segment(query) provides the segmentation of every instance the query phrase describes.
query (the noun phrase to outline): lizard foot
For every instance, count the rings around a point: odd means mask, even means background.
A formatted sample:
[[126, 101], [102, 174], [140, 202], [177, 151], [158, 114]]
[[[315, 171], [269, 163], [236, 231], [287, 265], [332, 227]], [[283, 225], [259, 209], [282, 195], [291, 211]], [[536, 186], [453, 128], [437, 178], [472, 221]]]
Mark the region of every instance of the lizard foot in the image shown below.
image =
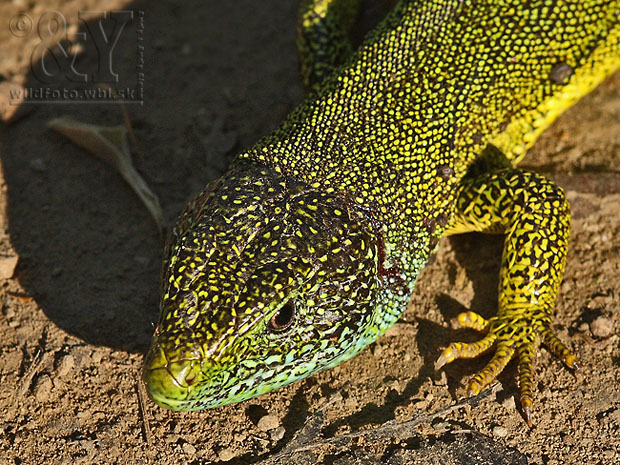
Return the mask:
[[470, 395], [476, 395], [497, 377], [515, 355], [518, 359], [520, 401], [527, 424], [532, 427], [531, 416], [533, 404], [533, 368], [538, 342], [541, 341], [570, 368], [578, 370], [577, 359], [570, 351], [554, 334], [548, 322], [516, 315], [497, 316], [487, 320], [475, 312], [468, 311], [458, 315], [455, 322], [456, 328], [467, 328], [488, 333], [478, 341], [470, 343], [453, 342], [442, 353], [434, 366], [437, 370], [456, 359], [477, 357], [495, 348], [495, 353], [487, 365], [469, 381], [467, 389]]

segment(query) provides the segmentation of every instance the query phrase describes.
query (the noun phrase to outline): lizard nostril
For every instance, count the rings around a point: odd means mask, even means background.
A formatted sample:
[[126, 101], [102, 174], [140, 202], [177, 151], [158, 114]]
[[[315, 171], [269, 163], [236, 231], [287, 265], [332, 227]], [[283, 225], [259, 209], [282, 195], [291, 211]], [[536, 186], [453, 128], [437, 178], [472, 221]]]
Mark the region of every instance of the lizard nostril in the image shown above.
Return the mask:
[[190, 370], [187, 374], [185, 378], [185, 382], [188, 386], [192, 386], [195, 382], [197, 378], [198, 371], [194, 369], [193, 365]]

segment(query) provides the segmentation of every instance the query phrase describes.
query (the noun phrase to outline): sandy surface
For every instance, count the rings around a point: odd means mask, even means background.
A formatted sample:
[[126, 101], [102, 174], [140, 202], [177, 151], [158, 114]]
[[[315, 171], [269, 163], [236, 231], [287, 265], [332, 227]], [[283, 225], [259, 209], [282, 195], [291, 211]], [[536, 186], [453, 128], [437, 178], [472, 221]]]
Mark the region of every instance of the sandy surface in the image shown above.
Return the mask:
[[[567, 113], [540, 140], [523, 164], [553, 178], [568, 191], [574, 220], [568, 264], [555, 319], [558, 334], [578, 354], [582, 370], [577, 377], [543, 349], [538, 360], [535, 427], [529, 430], [515, 406], [515, 364], [511, 364], [499, 378], [503, 389], [480, 402], [391, 434], [389, 425], [443, 409], [463, 397], [462, 386], [486, 361], [458, 362], [447, 368], [443, 376], [434, 372], [433, 363], [442, 348], [455, 338], [471, 340], [475, 335], [450, 329], [449, 320], [465, 308], [490, 316], [494, 312], [502, 239], [475, 234], [443, 241], [435, 262], [424, 270], [407, 314], [385, 337], [348, 363], [255, 400], [206, 412], [169, 413], [148, 402], [140, 409], [137, 377], [158, 313], [158, 284], [162, 244], [152, 220], [137, 198], [112, 169], [45, 128], [49, 119], [62, 114], [93, 124], [123, 124], [119, 105], [32, 104], [13, 125], [0, 126], [0, 277], [0, 464], [155, 463], [159, 464], [250, 463], [268, 460], [307, 433], [313, 445], [306, 453], [283, 457], [290, 463], [406, 463], [416, 453], [420, 463], [433, 463], [426, 452], [447, 453], [460, 444], [482, 446], [486, 441], [499, 447], [508, 463], [563, 464], [620, 464], [620, 351], [619, 347], [620, 205], [620, 75], [616, 75]], [[137, 140], [135, 164], [159, 196], [168, 221], [172, 221], [191, 196], [222, 173], [234, 154], [272, 129], [302, 98], [294, 40], [296, 4], [287, 1], [249, 2], [207, 2], [196, 7], [181, 2], [124, 4], [125, 9], [144, 10], [144, 105], [127, 105]], [[29, 73], [30, 56], [37, 43], [37, 36], [15, 37], [6, 27], [7, 19], [22, 11], [35, 18], [55, 8], [63, 12], [72, 26], [79, 10], [103, 8], [98, 0], [44, 1], [36, 3], [15, 1], [0, 4], [0, 72], [5, 85], [38, 85]], [[123, 78], [136, 72], [135, 21], [117, 43], [114, 65]], [[388, 434], [359, 434], [351, 440], [322, 446], [316, 436], [327, 438], [377, 428]], [[97, 63], [88, 47], [77, 65], [90, 69]], [[317, 426], [308, 433], [307, 418]]]

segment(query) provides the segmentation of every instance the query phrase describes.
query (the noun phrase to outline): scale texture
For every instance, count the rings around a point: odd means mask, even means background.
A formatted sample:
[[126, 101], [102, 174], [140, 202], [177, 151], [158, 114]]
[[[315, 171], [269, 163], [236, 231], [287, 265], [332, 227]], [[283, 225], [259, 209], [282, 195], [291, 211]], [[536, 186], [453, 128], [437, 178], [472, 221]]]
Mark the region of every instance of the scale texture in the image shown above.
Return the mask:
[[562, 112], [620, 67], [620, 1], [401, 1], [355, 52], [344, 42], [356, 1], [304, 1], [300, 14], [300, 54], [308, 98], [275, 131], [238, 157], [226, 175], [210, 185], [190, 204], [175, 227], [165, 253], [160, 321], [142, 373], [152, 400], [174, 410], [197, 410], [245, 400], [346, 361], [382, 334], [403, 314], [419, 273], [444, 235], [473, 231], [505, 234], [497, 317], [487, 320], [471, 312], [458, 316], [459, 325], [487, 332], [477, 344], [452, 343], [442, 354], [437, 365], [495, 350], [490, 363], [469, 384], [474, 394], [495, 378], [513, 356], [518, 356], [521, 401], [529, 423], [533, 392], [532, 368], [539, 342], [545, 343], [571, 367], [576, 367], [576, 359], [551, 331], [554, 304], [563, 273], [570, 228], [569, 206], [561, 189], [541, 176], [514, 168], [540, 133]]

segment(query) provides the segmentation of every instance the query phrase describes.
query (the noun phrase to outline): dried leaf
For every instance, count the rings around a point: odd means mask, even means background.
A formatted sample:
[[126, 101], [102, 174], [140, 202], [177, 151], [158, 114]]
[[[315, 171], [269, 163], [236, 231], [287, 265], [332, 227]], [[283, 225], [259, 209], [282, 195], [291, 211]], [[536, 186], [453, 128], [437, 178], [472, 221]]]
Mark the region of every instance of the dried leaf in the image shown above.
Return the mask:
[[158, 198], [150, 189], [144, 180], [136, 170], [133, 165], [127, 140], [127, 130], [124, 126], [106, 127], [82, 123], [66, 118], [55, 118], [48, 122], [48, 127], [65, 136], [77, 145], [98, 156], [116, 169], [136, 193], [149, 211], [156, 223], [161, 235], [164, 229], [164, 216]]

